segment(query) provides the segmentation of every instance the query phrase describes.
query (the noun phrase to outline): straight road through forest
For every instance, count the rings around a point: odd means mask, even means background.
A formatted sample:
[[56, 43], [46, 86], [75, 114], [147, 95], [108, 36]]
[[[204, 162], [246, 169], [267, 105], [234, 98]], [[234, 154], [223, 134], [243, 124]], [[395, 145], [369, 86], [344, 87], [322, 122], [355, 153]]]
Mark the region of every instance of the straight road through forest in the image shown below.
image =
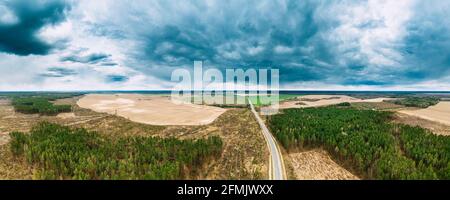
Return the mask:
[[261, 128], [265, 139], [268, 145], [270, 154], [270, 167], [269, 171], [270, 179], [275, 180], [285, 180], [286, 176], [284, 164], [281, 152], [278, 146], [277, 142], [266, 126], [265, 124], [256, 111], [250, 99], [248, 99], [251, 109]]

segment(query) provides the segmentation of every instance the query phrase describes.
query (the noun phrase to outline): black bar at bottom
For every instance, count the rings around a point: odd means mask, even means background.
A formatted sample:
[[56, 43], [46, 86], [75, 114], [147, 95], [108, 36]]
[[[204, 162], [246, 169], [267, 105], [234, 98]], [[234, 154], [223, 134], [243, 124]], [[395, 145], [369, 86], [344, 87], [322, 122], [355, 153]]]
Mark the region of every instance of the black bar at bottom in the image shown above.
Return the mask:
[[112, 196], [111, 197], [128, 199], [132, 198], [147, 199], [248, 199], [310, 199], [308, 197], [321, 198], [325, 197], [362, 198], [384, 198], [393, 197], [390, 195], [402, 195], [402, 197], [426, 197], [439, 196], [448, 197], [450, 194], [450, 181], [0, 181], [0, 194], [3, 195], [9, 193], [16, 196], [25, 195], [34, 195], [49, 198], [62, 198], [69, 197], [73, 198], [100, 197]]

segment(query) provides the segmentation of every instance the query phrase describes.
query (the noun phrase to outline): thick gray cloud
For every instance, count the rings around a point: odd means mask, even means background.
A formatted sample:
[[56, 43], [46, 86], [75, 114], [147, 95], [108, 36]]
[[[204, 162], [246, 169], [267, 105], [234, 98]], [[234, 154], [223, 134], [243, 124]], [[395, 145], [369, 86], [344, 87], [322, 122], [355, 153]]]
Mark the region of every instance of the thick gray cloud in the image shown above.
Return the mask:
[[[431, 89], [438, 83], [450, 83], [450, 39], [449, 2], [433, 0], [427, 1], [414, 0], [394, 1], [358, 1], [348, 0], [332, 1], [310, 0], [306, 1], [288, 0], [270, 1], [250, 0], [244, 2], [240, 0], [220, 1], [176, 1], [158, 0], [110, 1], [106, 0], [90, 1], [34, 1], [28, 4], [21, 0], [0, 2], [0, 11], [7, 10], [7, 14], [0, 14], [0, 51], [18, 55], [37, 54], [56, 57], [56, 61], [46, 68], [56, 66], [73, 70], [77, 73], [103, 82], [97, 85], [116, 84], [146, 84], [149, 79], [162, 86], [167, 86], [172, 71], [177, 68], [192, 69], [194, 60], [204, 61], [205, 67], [226, 68], [279, 68], [281, 87], [312, 85], [328, 85], [346, 88], [359, 87], [380, 88], [413, 87], [417, 85]], [[68, 39], [65, 48], [51, 53], [52, 43], [38, 36], [41, 30], [50, 25], [62, 25], [49, 31], [51, 37]], [[50, 71], [41, 75], [49, 77], [57, 73]], [[80, 73], [79, 69], [92, 70]]]
[[404, 63], [407, 67], [407, 69], [399, 73], [399, 77], [404, 77], [412, 82], [414, 81], [426, 79], [435, 79], [450, 74], [450, 20], [446, 20], [450, 18], [450, 3], [446, 1], [423, 1], [418, 4], [416, 8], [418, 11], [411, 21], [407, 25], [408, 34], [404, 39], [403, 45], [399, 48], [403, 53], [404, 59]]
[[11, 16], [12, 20], [8, 22], [0, 22], [0, 51], [20, 55], [25, 55], [34, 54], [45, 55], [52, 49], [52, 45], [41, 39], [37, 36], [37, 32], [43, 28], [43, 27], [61, 22], [65, 18], [64, 11], [70, 7], [65, 1], [58, 1], [54, 0], [42, 1], [14, 0], [8, 0], [0, 2], [0, 5], [3, 9], [4, 12], [8, 12]]
[[119, 82], [123, 82], [128, 80], [129, 78], [127, 76], [119, 75], [109, 75], [106, 77], [106, 81], [112, 83]]
[[[280, 68], [281, 82], [285, 84], [304, 81], [319, 81], [324, 83], [344, 85], [391, 86], [441, 78], [449, 75], [449, 38], [447, 33], [450, 25], [441, 21], [449, 17], [447, 13], [449, 3], [434, 2], [424, 10], [422, 4], [429, 4], [422, 2], [413, 2], [406, 4], [373, 5], [367, 2], [353, 1], [330, 2], [326, 1], [254, 1], [244, 3], [236, 1], [208, 3], [193, 1], [189, 1], [181, 7], [169, 2], [156, 1], [151, 4], [158, 8], [152, 15], [144, 17], [140, 20], [130, 20], [139, 28], [120, 36], [131, 37], [140, 44], [138, 53], [134, 52], [132, 56], [138, 64], [136, 68], [146, 73], [150, 73], [164, 79], [169, 78], [172, 67], [192, 67], [193, 60], [203, 60], [207, 66], [223, 69], [233, 67], [275, 67]], [[400, 15], [395, 12], [405, 9], [411, 3], [412, 16]], [[392, 7], [390, 12], [383, 12], [384, 7]], [[127, 14], [134, 17], [139, 12]], [[138, 26], [147, 22], [148, 26]], [[133, 11], [140, 10], [133, 7]]]
[[[148, 30], [141, 30], [139, 37], [144, 52], [137, 55], [137, 59], [145, 61], [148, 65], [166, 67], [192, 66], [193, 60], [203, 60], [206, 65], [223, 69], [227, 67], [241, 67], [245, 68], [274, 67], [280, 67], [282, 82], [320, 80], [327, 78], [319, 74], [328, 70], [328, 65], [334, 61], [334, 55], [326, 45], [327, 38], [320, 34], [332, 28], [331, 24], [323, 23], [323, 19], [315, 15], [322, 3], [314, 1], [291, 1], [267, 2], [253, 1], [245, 4], [235, 1], [224, 3], [216, 2], [211, 8], [204, 3], [189, 2], [187, 7], [193, 7], [190, 12], [178, 12], [179, 7], [173, 6], [169, 3], [159, 3], [159, 7], [173, 11], [168, 13], [184, 13], [169, 22], [157, 25]], [[171, 71], [158, 71], [161, 77], [168, 77]], [[166, 14], [161, 12], [160, 15], [166, 19]], [[143, 70], [153, 70], [151, 67]]]
[[92, 64], [103, 63], [108, 66], [113, 64], [115, 63], [111, 63], [110, 60], [111, 55], [106, 54], [102, 53], [94, 53], [83, 56], [77, 55], [73, 55], [62, 57], [60, 60], [64, 62], [68, 61], [69, 62], [74, 62], [88, 64]]
[[47, 69], [46, 73], [39, 74], [43, 77], [64, 77], [72, 75], [76, 75], [77, 73], [73, 70], [61, 67], [52, 67]]

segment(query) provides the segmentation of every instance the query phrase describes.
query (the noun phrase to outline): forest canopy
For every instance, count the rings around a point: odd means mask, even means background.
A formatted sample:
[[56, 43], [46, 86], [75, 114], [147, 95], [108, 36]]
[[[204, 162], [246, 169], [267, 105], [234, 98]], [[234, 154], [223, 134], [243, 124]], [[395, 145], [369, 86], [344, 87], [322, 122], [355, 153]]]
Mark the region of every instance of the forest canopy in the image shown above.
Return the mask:
[[283, 110], [282, 114], [275, 115], [269, 118], [269, 128], [281, 144], [289, 151], [310, 148], [324, 148], [332, 155], [334, 159], [364, 178], [373, 179], [450, 179], [450, 137], [434, 135], [428, 130], [418, 127], [391, 123], [392, 113], [368, 110], [359, 110], [345, 107], [332, 106], [328, 107]]
[[16, 112], [18, 112], [26, 114], [32, 114], [51, 115], [55, 115], [59, 113], [66, 112], [71, 112], [72, 109], [70, 105], [55, 105], [49, 101], [55, 100], [54, 98], [50, 97], [14, 97], [12, 100], [12, 105], [13, 105]]
[[222, 149], [222, 140], [216, 136], [195, 140], [181, 140], [173, 138], [145, 137], [134, 136], [115, 138], [107, 137], [94, 132], [90, 132], [84, 129], [74, 129], [51, 123], [43, 122], [33, 128], [29, 134], [18, 132], [12, 132], [10, 146], [11, 151], [15, 157], [23, 159], [38, 170], [34, 175], [36, 179], [84, 179], [88, 180], [97, 179], [181, 179], [195, 176], [196, 170], [201, 168], [205, 161], [220, 156]]

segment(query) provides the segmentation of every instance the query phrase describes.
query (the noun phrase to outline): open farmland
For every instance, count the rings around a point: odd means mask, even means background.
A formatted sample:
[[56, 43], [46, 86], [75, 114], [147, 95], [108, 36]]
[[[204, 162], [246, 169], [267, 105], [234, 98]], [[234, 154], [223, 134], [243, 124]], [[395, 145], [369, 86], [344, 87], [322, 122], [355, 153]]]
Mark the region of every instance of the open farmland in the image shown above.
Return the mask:
[[435, 121], [425, 119], [411, 115], [398, 112], [394, 115], [394, 122], [398, 123], [405, 124], [412, 126], [419, 126], [423, 128], [425, 128], [431, 131], [435, 134], [439, 135], [443, 135], [450, 136], [450, 125], [448, 125]]
[[121, 116], [136, 122], [155, 125], [201, 125], [208, 124], [212, 122], [226, 110], [218, 107], [199, 105], [183, 102], [185, 103], [175, 104], [169, 97], [159, 96], [155, 96], [132, 94], [119, 94], [111, 95], [89, 94], [79, 100], [77, 103], [80, 107], [94, 110], [94, 111]]
[[450, 102], [445, 101], [441, 102], [440, 102], [436, 105], [423, 109], [407, 109], [399, 111], [401, 113], [410, 115], [428, 120], [438, 122], [446, 125], [450, 125]]
[[345, 95], [302, 95], [304, 96], [299, 96], [295, 98], [290, 98], [285, 101], [281, 102], [279, 107], [282, 109], [293, 108], [297, 108], [318, 107], [332, 105], [343, 103], [365, 103], [363, 102], [370, 103], [377, 103], [382, 102], [386, 100], [392, 100], [392, 98], [386, 98], [382, 97], [369, 99], [361, 99]]
[[398, 110], [404, 108], [404, 106], [391, 103], [384, 101], [380, 102], [357, 102], [351, 103], [351, 105], [353, 108], [360, 109], [370, 110], [389, 111], [393, 111]]

